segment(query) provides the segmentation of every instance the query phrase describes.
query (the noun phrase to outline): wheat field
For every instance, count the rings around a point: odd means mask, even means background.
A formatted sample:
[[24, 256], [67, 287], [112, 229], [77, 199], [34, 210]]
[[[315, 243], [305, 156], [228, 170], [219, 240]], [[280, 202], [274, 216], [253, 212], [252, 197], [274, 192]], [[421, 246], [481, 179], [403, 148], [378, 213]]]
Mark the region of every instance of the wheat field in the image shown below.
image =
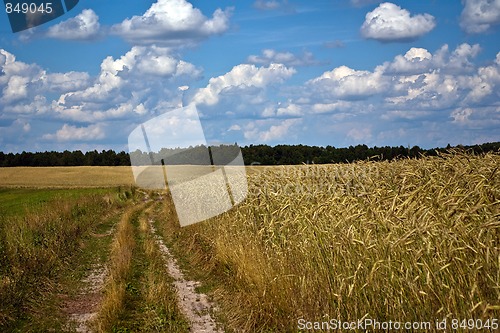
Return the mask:
[[[346, 322], [369, 318], [379, 321], [417, 322], [460, 319], [473, 319], [485, 322], [500, 318], [500, 154], [473, 155], [462, 151], [454, 151], [440, 156], [379, 162], [369, 161], [347, 164], [258, 167], [247, 168], [248, 197], [240, 204], [223, 214], [200, 223], [180, 228], [172, 198], [164, 191], [148, 191], [160, 207], [156, 228], [194, 279], [200, 280], [217, 305], [218, 317], [228, 332], [298, 332], [298, 320], [313, 321], [340, 320]], [[22, 168], [0, 169], [0, 186], [61, 187], [103, 187], [129, 185], [133, 183], [132, 171], [125, 167], [73, 167], [69, 168]], [[137, 197], [133, 207], [140, 214], [142, 198]], [[145, 194], [132, 188], [127, 198]], [[11, 226], [5, 225], [5, 240], [9, 240]], [[34, 229], [44, 227], [41, 219]], [[76, 221], [69, 224], [74, 229]]]
[[[165, 226], [163, 235], [173, 234], [172, 241], [180, 253], [186, 253], [199, 273], [214, 284], [214, 295], [224, 311], [229, 326], [243, 332], [296, 332], [298, 319], [317, 321], [335, 319], [346, 321], [368, 318], [384, 321], [419, 321], [457, 318], [486, 320], [500, 317], [500, 154], [477, 156], [456, 152], [434, 157], [383, 162], [363, 162], [340, 165], [316, 165], [263, 168], [248, 175], [250, 194], [245, 202], [228, 212], [205, 222], [181, 229]], [[176, 219], [173, 207], [166, 207], [166, 220]]]
[[128, 186], [134, 185], [134, 178], [130, 167], [122, 166], [115, 167], [99, 166], [82, 166], [80, 167], [22, 167], [0, 168], [0, 187], [19, 187], [42, 188], [80, 188], [105, 187]]

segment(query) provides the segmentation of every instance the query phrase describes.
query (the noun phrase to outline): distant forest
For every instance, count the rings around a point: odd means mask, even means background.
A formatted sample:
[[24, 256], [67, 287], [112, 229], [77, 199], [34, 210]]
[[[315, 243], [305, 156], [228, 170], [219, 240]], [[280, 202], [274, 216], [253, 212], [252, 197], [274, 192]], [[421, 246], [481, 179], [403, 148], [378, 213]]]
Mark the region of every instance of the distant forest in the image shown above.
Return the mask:
[[[241, 148], [245, 165], [257, 164], [264, 165], [320, 164], [333, 163], [347, 163], [355, 161], [370, 159], [375, 160], [391, 160], [401, 158], [418, 158], [422, 156], [431, 156], [436, 155], [440, 152], [446, 152], [453, 148], [461, 149], [478, 154], [489, 152], [500, 152], [500, 142], [495, 142], [469, 146], [463, 146], [428, 149], [423, 149], [417, 146], [411, 147], [369, 147], [365, 145], [350, 146], [346, 148], [338, 148], [331, 146], [324, 147], [300, 145], [278, 145], [273, 147], [266, 145], [249, 145]], [[123, 151], [118, 153], [111, 150], [81, 152], [77, 151], [52, 152], [44, 152], [0, 153], [0, 167], [6, 167], [29, 166], [33, 167], [52, 166], [131, 166], [129, 154]], [[135, 156], [135, 161], [143, 161], [139, 164], [150, 164], [151, 158], [159, 165], [159, 156], [176, 156], [177, 164], [184, 164], [188, 161], [196, 160], [192, 155], [206, 156], [206, 147], [198, 146], [187, 149], [164, 149], [160, 152], [151, 154], [139, 151], [132, 152]], [[234, 153], [236, 146], [227, 146], [228, 150], [221, 149], [222, 146], [211, 147], [212, 151], [227, 151]], [[184, 156], [184, 159], [179, 159], [178, 156]], [[225, 156], [224, 162], [229, 161]], [[179, 150], [182, 155], [178, 155]]]

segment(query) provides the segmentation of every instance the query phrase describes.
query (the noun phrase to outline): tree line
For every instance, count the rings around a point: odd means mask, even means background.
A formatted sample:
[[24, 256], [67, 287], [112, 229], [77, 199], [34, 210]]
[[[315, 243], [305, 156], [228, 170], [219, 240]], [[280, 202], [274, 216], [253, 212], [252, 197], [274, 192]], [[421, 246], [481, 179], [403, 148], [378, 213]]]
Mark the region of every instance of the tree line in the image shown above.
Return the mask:
[[[160, 152], [154, 153], [135, 151], [130, 154], [123, 151], [117, 153], [113, 150], [89, 151], [84, 153], [79, 150], [58, 152], [54, 151], [44, 152], [0, 153], [0, 167], [9, 167], [26, 166], [35, 167], [58, 166], [131, 166], [131, 154], [135, 165], [161, 164], [163, 158], [165, 164], [205, 164], [213, 162], [215, 164], [225, 164], [231, 161], [236, 155], [238, 148], [236, 144], [227, 146], [212, 146], [210, 152], [210, 159], [208, 159], [205, 146], [190, 147], [186, 149], [177, 148], [173, 149], [163, 148]], [[500, 142], [468, 146], [462, 146], [427, 149], [423, 149], [417, 146], [411, 147], [383, 147], [360, 145], [338, 148], [333, 146], [281, 145], [274, 146], [264, 145], [250, 145], [241, 148], [245, 165], [281, 165], [304, 164], [347, 163], [362, 160], [391, 160], [401, 158], [419, 158], [423, 156], [434, 156], [441, 152], [445, 152], [451, 149], [461, 149], [478, 154], [490, 152], [500, 152]]]

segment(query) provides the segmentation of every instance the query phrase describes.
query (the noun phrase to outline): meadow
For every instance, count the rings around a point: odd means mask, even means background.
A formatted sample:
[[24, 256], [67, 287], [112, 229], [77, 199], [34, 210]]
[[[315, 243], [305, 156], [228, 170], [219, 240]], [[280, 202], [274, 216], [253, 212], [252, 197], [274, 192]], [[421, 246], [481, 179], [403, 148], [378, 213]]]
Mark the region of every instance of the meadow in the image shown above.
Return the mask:
[[[1, 189], [0, 195], [0, 330], [5, 331], [42, 331], [48, 328], [57, 329], [59, 318], [47, 316], [48, 313], [57, 313], [56, 297], [61, 270], [72, 271], [68, 265], [80, 249], [81, 241], [91, 232], [96, 230], [102, 222], [100, 218], [116, 210], [117, 206], [112, 201], [113, 193], [109, 190], [91, 190]], [[48, 321], [44, 319], [48, 317], [52, 317]]]
[[[129, 186], [110, 187], [113, 181], [109, 182], [107, 187], [91, 188], [87, 187], [77, 188], [83, 177], [90, 175], [94, 185], [105, 183], [109, 174], [91, 171], [79, 175], [66, 184], [67, 188], [39, 188], [29, 188], [29, 183], [20, 184], [21, 188], [0, 188], [0, 332], [188, 332], [188, 325], [177, 307], [175, 291], [171, 279], [166, 273], [160, 252], [155, 246], [155, 240], [148, 228], [150, 219], [154, 217], [151, 207], [152, 202], [144, 203], [144, 194]], [[37, 174], [37, 169], [22, 171], [31, 176]], [[63, 180], [67, 180], [67, 174], [62, 173]], [[52, 176], [57, 178], [57, 173], [52, 170]], [[62, 184], [62, 179], [58, 179], [58, 184]], [[94, 179], [97, 174], [102, 178]], [[42, 175], [48, 170], [41, 170]]]
[[[146, 233], [146, 217], [154, 213], [154, 224], [190, 278], [203, 282], [199, 289], [209, 293], [217, 306], [216, 316], [227, 332], [298, 332], [298, 320], [315, 321], [373, 319], [379, 321], [398, 321], [402, 322], [471, 319], [487, 323], [500, 319], [500, 155], [493, 153], [478, 155], [457, 151], [438, 156], [378, 162], [370, 161], [342, 164], [247, 168], [248, 196], [246, 200], [226, 213], [203, 222], [180, 228], [169, 192], [149, 191], [150, 197], [163, 200], [145, 205], [135, 189], [7, 189], [0, 190], [0, 212], [11, 212], [0, 219], [0, 297], [5, 301], [0, 309], [0, 324], [25, 319], [39, 300], [38, 289], [28, 286], [37, 282], [45, 293], [56, 293], [51, 287], [55, 270], [65, 270], [64, 262], [70, 260], [67, 253], [76, 250], [74, 240], [78, 243], [106, 220], [104, 212], [116, 215], [114, 240], [108, 242], [107, 258], [111, 271], [96, 329], [100, 331], [115, 331], [121, 327], [147, 331], [187, 331], [187, 327], [177, 309], [170, 309], [168, 303], [175, 299], [156, 260], [158, 255]], [[95, 186], [126, 184], [131, 178], [116, 180], [105, 173], [89, 168], [54, 182], [69, 187], [83, 187], [86, 179]], [[30, 186], [28, 179], [43, 179], [36, 172], [47, 173], [51, 170], [26, 169], [23, 185], [20, 177], [16, 186]], [[163, 314], [152, 322], [149, 310], [161, 308]], [[130, 171], [119, 169], [110, 173], [132, 176]], [[18, 200], [24, 200], [24, 214], [20, 213]], [[158, 294], [169, 295], [162, 300], [153, 297]], [[168, 317], [179, 323], [171, 328]], [[468, 330], [460, 326], [456, 332]]]

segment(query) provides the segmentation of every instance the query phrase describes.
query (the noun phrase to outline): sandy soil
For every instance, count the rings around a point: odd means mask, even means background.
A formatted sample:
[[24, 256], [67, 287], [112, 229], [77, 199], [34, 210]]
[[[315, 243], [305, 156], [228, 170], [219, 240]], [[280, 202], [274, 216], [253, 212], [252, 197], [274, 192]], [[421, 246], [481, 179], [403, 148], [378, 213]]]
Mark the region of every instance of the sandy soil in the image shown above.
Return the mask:
[[89, 333], [93, 331], [90, 328], [90, 322], [94, 319], [97, 314], [98, 308], [103, 296], [104, 281], [107, 274], [107, 267], [100, 265], [96, 265], [82, 281], [85, 285], [75, 299], [66, 301], [64, 311], [67, 313], [70, 320], [70, 326], [75, 327], [77, 333]]
[[210, 314], [213, 312], [213, 305], [208, 299], [207, 295], [197, 292], [195, 288], [201, 284], [195, 281], [186, 280], [175, 259], [168, 248], [160, 237], [156, 235], [156, 231], [150, 219], [150, 227], [153, 234], [166, 262], [166, 265], [169, 273], [175, 280], [174, 284], [178, 295], [179, 307], [191, 324], [190, 331], [194, 333], [222, 333], [223, 331], [217, 327], [215, 321]]

